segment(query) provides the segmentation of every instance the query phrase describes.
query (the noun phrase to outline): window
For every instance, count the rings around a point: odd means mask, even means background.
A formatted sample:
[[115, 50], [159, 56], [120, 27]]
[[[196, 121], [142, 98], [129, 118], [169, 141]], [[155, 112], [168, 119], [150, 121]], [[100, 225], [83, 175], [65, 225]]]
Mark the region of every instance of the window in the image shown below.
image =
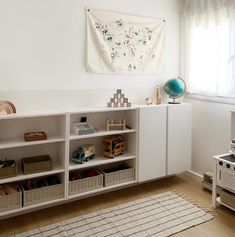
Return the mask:
[[[225, 9], [224, 4], [218, 11], [218, 5], [216, 8], [210, 7], [210, 9], [206, 8], [208, 5], [201, 6], [205, 9], [194, 9], [190, 8], [191, 11], [188, 17], [185, 21], [187, 25], [188, 30], [185, 34], [187, 44], [186, 45], [187, 56], [185, 59], [185, 72], [184, 76], [187, 82], [188, 93], [192, 93], [216, 96], [235, 98], [235, 26], [233, 17], [227, 13], [227, 9]], [[189, 4], [196, 1], [188, 1]], [[208, 0], [204, 0], [206, 3]]]

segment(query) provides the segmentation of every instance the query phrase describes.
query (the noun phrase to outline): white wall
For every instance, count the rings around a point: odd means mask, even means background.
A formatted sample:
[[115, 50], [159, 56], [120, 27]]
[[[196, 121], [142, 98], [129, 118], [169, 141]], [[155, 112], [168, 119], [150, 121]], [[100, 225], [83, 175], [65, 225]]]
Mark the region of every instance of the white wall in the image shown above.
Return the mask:
[[[141, 88], [145, 87], [149, 88], [154, 86], [167, 78], [178, 75], [179, 63], [179, 0], [72, 0], [0, 0], [0, 30], [1, 34], [0, 41], [0, 90], [53, 90], [58, 89], [62, 90], [77, 89], [95, 89], [120, 88]], [[152, 17], [162, 17], [166, 18], [166, 72], [160, 75], [137, 76], [98, 74], [88, 74], [85, 70], [85, 32], [86, 28], [85, 19], [85, 7], [90, 7], [110, 10]]]
[[189, 99], [186, 100], [192, 104], [193, 112], [192, 119], [193, 117], [192, 126], [192, 170], [196, 172], [201, 174], [206, 171], [212, 171], [212, 156], [215, 155], [226, 153], [229, 151], [230, 137], [230, 111], [235, 109], [235, 105], [228, 104], [222, 103], [211, 102]]

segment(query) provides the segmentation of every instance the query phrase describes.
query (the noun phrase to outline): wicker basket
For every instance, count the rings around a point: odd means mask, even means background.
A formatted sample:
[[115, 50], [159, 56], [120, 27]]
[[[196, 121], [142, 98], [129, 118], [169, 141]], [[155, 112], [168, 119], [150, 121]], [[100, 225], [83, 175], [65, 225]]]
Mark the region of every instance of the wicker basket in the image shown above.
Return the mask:
[[105, 171], [102, 171], [102, 172], [104, 175], [104, 186], [106, 187], [118, 184], [127, 182], [132, 181], [135, 179], [135, 169], [133, 168], [129, 168], [125, 169], [109, 173], [105, 173]]
[[55, 184], [57, 185], [53, 185], [35, 189], [25, 191], [23, 186], [22, 188], [23, 192], [23, 206], [29, 206], [45, 202], [52, 200], [59, 199], [64, 197], [64, 184]]
[[16, 187], [18, 191], [17, 193], [1, 196], [0, 197], [0, 213], [3, 212], [5, 212], [11, 210], [17, 209], [22, 207], [22, 194], [21, 190], [18, 185]]
[[103, 176], [99, 171], [99, 175], [98, 175], [91, 177], [86, 178], [73, 181], [70, 181], [69, 184], [69, 195], [75, 195], [75, 194], [87, 192], [93, 190], [98, 189], [103, 187]]
[[41, 172], [49, 171], [53, 169], [53, 163], [51, 158], [49, 155], [45, 155], [43, 156], [39, 156], [24, 158], [22, 160], [22, 165], [23, 173], [26, 174], [30, 174], [34, 173]]
[[223, 189], [220, 194], [220, 196], [222, 203], [223, 203], [229, 206], [234, 209], [235, 209], [235, 194], [227, 190], [225, 190]]
[[10, 167], [0, 168], [0, 179], [6, 178], [13, 177], [17, 175], [17, 164], [15, 163], [16, 164], [12, 167]]

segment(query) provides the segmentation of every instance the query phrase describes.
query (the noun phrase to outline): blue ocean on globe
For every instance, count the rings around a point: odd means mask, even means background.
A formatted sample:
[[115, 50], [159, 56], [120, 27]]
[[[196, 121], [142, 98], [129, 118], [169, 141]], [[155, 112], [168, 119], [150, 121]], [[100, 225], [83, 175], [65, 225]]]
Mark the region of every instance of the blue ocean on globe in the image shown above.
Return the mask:
[[175, 79], [171, 79], [166, 82], [164, 88], [165, 92], [172, 98], [176, 98], [180, 97], [184, 94], [186, 89], [184, 81], [180, 78], [173, 78]]

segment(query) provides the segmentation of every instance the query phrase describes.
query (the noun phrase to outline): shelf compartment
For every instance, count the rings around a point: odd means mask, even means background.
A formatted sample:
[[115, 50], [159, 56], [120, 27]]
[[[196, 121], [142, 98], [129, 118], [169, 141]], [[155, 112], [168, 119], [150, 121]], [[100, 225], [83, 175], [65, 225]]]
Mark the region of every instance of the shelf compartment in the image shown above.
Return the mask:
[[69, 139], [72, 140], [83, 139], [87, 138], [100, 137], [119, 134], [133, 133], [137, 131], [134, 129], [123, 129], [125, 130], [121, 130], [105, 131], [105, 130], [93, 133], [94, 134], [80, 135], [70, 135]]
[[56, 143], [65, 141], [65, 138], [60, 135], [48, 135], [48, 139], [46, 140], [34, 141], [30, 142], [26, 142], [22, 135], [22, 138], [18, 138], [2, 139], [0, 141], [0, 149], [16, 148], [19, 147], [29, 146], [45, 144]]
[[44, 172], [41, 172], [30, 174], [25, 175], [21, 172], [23, 171], [18, 171], [18, 175], [13, 177], [2, 179], [0, 179], [0, 184], [13, 182], [18, 181], [29, 179], [36, 178], [44, 176], [52, 175], [55, 174], [64, 173], [65, 170], [64, 170], [60, 164], [54, 163], [53, 166], [53, 170]]
[[63, 184], [58, 184], [44, 187], [26, 191], [26, 190], [23, 189], [23, 205], [24, 207], [31, 206], [42, 203], [63, 198], [64, 196], [64, 184], [62, 183]]
[[108, 164], [124, 161], [134, 159], [136, 159], [136, 156], [130, 153], [125, 153], [125, 154], [118, 156], [112, 159], [113, 158], [110, 158], [102, 156], [96, 156], [94, 159], [84, 163], [85, 164], [79, 164], [73, 163], [71, 160], [70, 163], [69, 170], [83, 169], [84, 168], [93, 167]]
[[99, 171], [97, 176], [89, 177], [73, 181], [69, 181], [69, 196], [94, 190], [98, 189], [103, 187], [103, 176]]
[[18, 185], [16, 184], [15, 183], [18, 192], [16, 193], [6, 195], [2, 196], [0, 196], [0, 213], [2, 213], [8, 211], [17, 209], [22, 207], [22, 193]]

